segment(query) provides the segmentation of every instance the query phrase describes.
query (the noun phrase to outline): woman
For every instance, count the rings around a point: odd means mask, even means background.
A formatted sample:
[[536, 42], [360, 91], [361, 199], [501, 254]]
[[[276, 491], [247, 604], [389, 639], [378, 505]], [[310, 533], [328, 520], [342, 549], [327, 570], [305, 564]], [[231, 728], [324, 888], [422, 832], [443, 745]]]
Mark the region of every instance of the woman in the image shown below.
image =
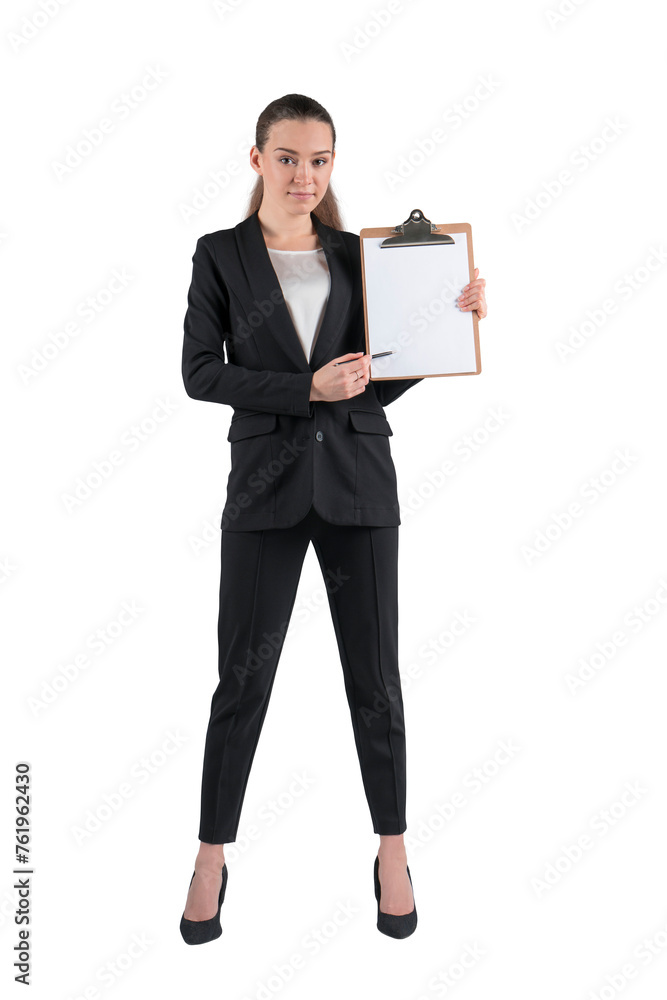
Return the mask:
[[[342, 229], [337, 202], [329, 184], [335, 157], [335, 130], [330, 116], [316, 101], [293, 93], [271, 103], [260, 115], [249, 160], [258, 177], [245, 220], [233, 228], [205, 235], [197, 241], [184, 327], [183, 378], [189, 396], [234, 407], [229, 436], [232, 463], [222, 517], [218, 685], [213, 696], [204, 754], [198, 853], [181, 923], [182, 937], [192, 945], [215, 939], [221, 932], [219, 917], [228, 878], [223, 846], [236, 838], [243, 798], [293, 605], [304, 558], [311, 540], [326, 579], [337, 581], [327, 588], [366, 797], [380, 845], [374, 865], [379, 930], [393, 937], [406, 937], [416, 927], [416, 910], [404, 843], [406, 778], [405, 733], [397, 650], [397, 569], [399, 510], [395, 474], [388, 438], [393, 434], [382, 408], [422, 379], [369, 382], [370, 356], [365, 353], [359, 237]], [[484, 281], [477, 273], [458, 301], [460, 308], [485, 316]], [[375, 712], [379, 696], [385, 708]]]

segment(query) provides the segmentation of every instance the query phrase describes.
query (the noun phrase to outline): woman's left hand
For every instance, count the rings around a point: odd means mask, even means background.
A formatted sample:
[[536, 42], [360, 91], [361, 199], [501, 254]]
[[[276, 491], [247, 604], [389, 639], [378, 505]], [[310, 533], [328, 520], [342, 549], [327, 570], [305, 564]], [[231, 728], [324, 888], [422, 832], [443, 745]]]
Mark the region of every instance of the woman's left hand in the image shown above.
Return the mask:
[[479, 273], [479, 268], [474, 268], [475, 279], [463, 288], [462, 293], [456, 302], [463, 311], [476, 310], [478, 319], [486, 318], [487, 310], [485, 295], [485, 289], [486, 281], [478, 277]]

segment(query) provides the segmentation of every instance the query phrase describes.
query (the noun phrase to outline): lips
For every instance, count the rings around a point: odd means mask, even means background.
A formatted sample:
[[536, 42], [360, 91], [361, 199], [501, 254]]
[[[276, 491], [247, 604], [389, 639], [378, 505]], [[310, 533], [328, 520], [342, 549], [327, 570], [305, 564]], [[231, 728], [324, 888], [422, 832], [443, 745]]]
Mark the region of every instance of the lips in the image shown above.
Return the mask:
[[289, 192], [290, 195], [297, 198], [305, 199], [312, 196], [312, 193], [307, 193]]

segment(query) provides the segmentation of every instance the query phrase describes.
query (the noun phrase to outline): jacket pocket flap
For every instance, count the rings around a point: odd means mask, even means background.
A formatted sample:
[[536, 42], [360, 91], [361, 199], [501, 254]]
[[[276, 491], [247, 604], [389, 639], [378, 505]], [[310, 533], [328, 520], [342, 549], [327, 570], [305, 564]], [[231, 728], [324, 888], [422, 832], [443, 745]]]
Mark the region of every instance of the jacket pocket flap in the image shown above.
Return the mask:
[[252, 436], [270, 432], [274, 429], [277, 421], [277, 416], [275, 413], [263, 412], [258, 412], [241, 416], [232, 421], [227, 438], [228, 442], [234, 442]]
[[374, 411], [358, 409], [349, 409], [349, 415], [355, 430], [366, 433], [373, 433], [391, 436], [393, 432], [385, 416]]

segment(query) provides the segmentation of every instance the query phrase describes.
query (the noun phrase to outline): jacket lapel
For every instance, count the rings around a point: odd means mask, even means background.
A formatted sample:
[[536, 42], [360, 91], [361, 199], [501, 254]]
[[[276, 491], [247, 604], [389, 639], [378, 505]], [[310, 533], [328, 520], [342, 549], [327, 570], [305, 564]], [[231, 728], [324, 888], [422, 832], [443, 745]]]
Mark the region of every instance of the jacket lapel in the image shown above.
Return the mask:
[[311, 212], [311, 217], [327, 260], [331, 282], [329, 297], [311, 361], [307, 360], [286, 303], [262, 233], [257, 211], [235, 227], [239, 256], [256, 304], [272, 304], [274, 308], [269, 322], [260, 324], [253, 330], [261, 347], [263, 338], [274, 337], [299, 372], [314, 371], [326, 363], [327, 357], [334, 357], [336, 340], [351, 303], [353, 280], [350, 257], [342, 235], [336, 230], [324, 224]]

